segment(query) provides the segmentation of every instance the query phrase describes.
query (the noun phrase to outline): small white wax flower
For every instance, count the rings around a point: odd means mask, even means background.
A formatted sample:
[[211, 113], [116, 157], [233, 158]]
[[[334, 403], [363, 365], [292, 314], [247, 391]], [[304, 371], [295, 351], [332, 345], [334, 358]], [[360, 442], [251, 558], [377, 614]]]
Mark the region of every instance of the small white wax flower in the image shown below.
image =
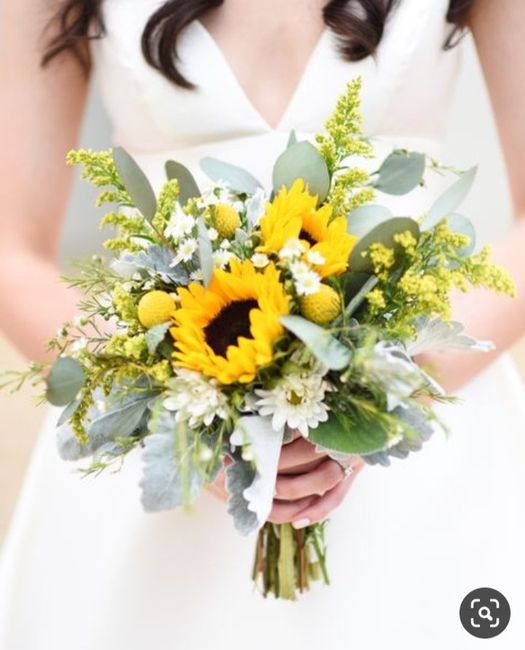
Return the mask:
[[324, 257], [318, 252], [317, 251], [309, 250], [306, 256], [307, 260], [310, 264], [317, 265], [322, 265], [326, 263], [326, 261]]
[[311, 272], [310, 267], [305, 262], [301, 261], [290, 262], [289, 267], [290, 271], [295, 278]]
[[213, 254], [213, 258], [214, 266], [219, 268], [224, 269], [231, 259], [236, 257], [231, 251], [225, 250], [219, 250]]
[[212, 227], [207, 230], [208, 236], [210, 240], [212, 242], [217, 240], [218, 236], [218, 231], [214, 228]]
[[231, 248], [231, 244], [229, 240], [226, 239], [221, 242], [220, 247], [225, 250]]
[[203, 445], [199, 453], [199, 460], [204, 463], [208, 462], [212, 459], [213, 455], [213, 450], [209, 447], [207, 445]]
[[164, 233], [167, 237], [171, 237], [173, 240], [178, 241], [182, 238], [192, 233], [195, 224], [195, 220], [192, 216], [185, 213], [179, 204], [177, 204], [165, 229]]
[[301, 257], [306, 249], [305, 244], [300, 240], [296, 238], [292, 238], [286, 242], [285, 246], [279, 251], [279, 258], [284, 259], [288, 259], [292, 260]]
[[190, 274], [190, 279], [193, 281], [199, 282], [203, 282], [204, 281], [204, 277], [203, 273], [201, 269], [197, 269]]
[[255, 253], [251, 258], [253, 265], [257, 268], [261, 269], [265, 267], [269, 264], [269, 259], [267, 255], [263, 253]]
[[79, 352], [83, 350], [87, 347], [88, 343], [88, 341], [86, 337], [81, 337], [78, 339], [70, 346], [69, 351], [74, 354]]

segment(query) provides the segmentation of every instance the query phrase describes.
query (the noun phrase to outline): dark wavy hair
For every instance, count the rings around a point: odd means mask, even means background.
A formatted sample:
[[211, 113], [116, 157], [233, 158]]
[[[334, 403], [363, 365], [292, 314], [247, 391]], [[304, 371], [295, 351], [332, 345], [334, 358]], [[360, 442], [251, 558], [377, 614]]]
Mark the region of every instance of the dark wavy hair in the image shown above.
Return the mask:
[[[148, 63], [177, 85], [186, 88], [194, 88], [193, 84], [178, 71], [177, 44], [181, 31], [190, 23], [208, 11], [223, 5], [223, 0], [169, 0], [150, 16], [142, 35], [141, 44], [144, 56]], [[393, 8], [400, 0], [329, 0], [323, 8], [323, 18], [326, 25], [338, 35], [341, 55], [348, 61], [357, 61], [374, 54], [382, 38], [386, 21]], [[67, 53], [74, 55], [87, 74], [90, 64], [85, 45], [88, 40], [102, 38], [105, 32], [101, 9], [102, 0], [64, 0], [47, 27], [54, 34], [47, 41], [41, 64], [46, 66], [60, 55]], [[450, 0], [446, 19], [451, 23], [451, 31], [444, 45], [445, 50], [453, 47], [462, 35], [468, 19], [468, 13], [474, 0]]]

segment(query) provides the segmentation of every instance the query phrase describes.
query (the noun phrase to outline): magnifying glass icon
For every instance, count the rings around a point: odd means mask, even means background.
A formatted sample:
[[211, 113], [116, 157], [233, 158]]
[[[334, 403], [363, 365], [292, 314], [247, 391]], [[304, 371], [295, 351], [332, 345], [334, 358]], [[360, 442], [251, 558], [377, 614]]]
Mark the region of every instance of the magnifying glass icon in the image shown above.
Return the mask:
[[491, 610], [487, 606], [483, 606], [479, 608], [478, 613], [479, 618], [485, 619], [488, 620], [493, 621], [493, 618], [491, 614]]

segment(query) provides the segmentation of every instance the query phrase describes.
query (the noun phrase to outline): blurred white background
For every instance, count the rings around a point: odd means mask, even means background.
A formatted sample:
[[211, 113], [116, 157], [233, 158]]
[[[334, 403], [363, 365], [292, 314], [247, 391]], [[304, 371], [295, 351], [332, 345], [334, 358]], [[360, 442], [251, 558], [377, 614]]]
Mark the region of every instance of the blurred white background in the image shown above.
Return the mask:
[[[488, 212], [498, 225], [498, 232], [503, 233], [510, 223], [511, 211], [504, 170], [488, 100], [472, 43], [469, 38], [463, 44], [465, 59], [450, 120], [448, 139], [447, 160], [458, 166], [466, 167], [479, 162], [480, 168], [476, 184], [464, 212], [475, 220], [479, 216], [478, 230], [481, 240], [487, 239], [482, 224]], [[15, 396], [0, 393], [0, 541], [6, 529], [23, 480], [23, 476], [44, 414], [44, 407], [35, 407], [30, 386]], [[63, 233], [61, 260], [64, 265], [69, 258], [88, 256], [105, 237], [98, 231], [98, 220], [93, 210], [95, 192], [88, 185], [77, 182], [74, 188]], [[81, 140], [81, 145], [95, 149], [108, 147], [110, 142], [109, 126], [94, 87], [87, 112]], [[0, 334], [0, 369], [22, 368], [25, 362]], [[517, 346], [513, 353], [525, 379], [525, 340]]]

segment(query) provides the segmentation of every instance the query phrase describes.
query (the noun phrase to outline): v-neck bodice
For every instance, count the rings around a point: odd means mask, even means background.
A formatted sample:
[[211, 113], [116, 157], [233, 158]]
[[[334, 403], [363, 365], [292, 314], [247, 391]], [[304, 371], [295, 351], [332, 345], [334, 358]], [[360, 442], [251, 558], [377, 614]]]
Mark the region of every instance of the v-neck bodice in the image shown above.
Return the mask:
[[104, 0], [103, 7], [107, 35], [92, 44], [92, 53], [102, 94], [114, 128], [113, 141], [147, 160], [173, 156], [194, 167], [204, 154], [224, 158], [226, 146], [229, 159], [261, 173], [263, 182], [268, 176], [268, 169], [256, 161], [254, 151], [259, 150], [265, 160], [272, 160], [281, 150], [290, 130], [294, 129], [303, 137], [309, 137], [321, 130], [337, 99], [349, 80], [360, 74], [363, 79], [363, 107], [366, 129], [369, 134], [406, 147], [414, 139], [421, 147], [435, 151], [441, 139], [460, 54], [459, 49], [444, 53], [442, 47], [450, 28], [445, 19], [448, 0], [402, 0], [389, 18], [377, 55], [358, 62], [347, 62], [338, 52], [336, 35], [326, 28], [305, 66], [304, 72], [276, 128], [272, 128], [251, 103], [217, 44], [205, 27], [198, 21], [191, 22], [181, 35], [178, 46], [179, 64], [184, 75], [196, 84], [196, 90], [187, 90], [172, 83], [147, 64], [142, 54], [140, 40], [146, 21], [164, 0]]

